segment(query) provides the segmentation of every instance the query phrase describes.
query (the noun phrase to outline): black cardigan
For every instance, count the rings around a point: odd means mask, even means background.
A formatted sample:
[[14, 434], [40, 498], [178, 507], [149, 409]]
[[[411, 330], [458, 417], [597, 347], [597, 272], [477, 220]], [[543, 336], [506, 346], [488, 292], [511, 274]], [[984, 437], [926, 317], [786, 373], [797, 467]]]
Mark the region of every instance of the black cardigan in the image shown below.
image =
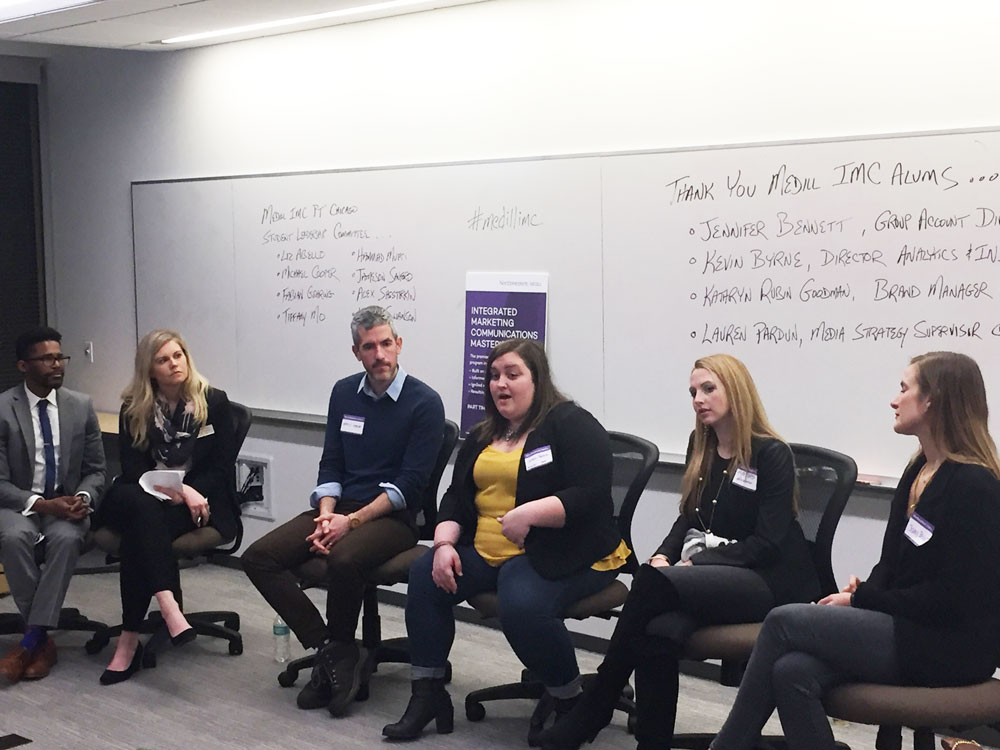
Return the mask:
[[919, 547], [904, 537], [910, 488], [925, 460], [921, 457], [908, 468], [895, 493], [880, 558], [867, 581], [859, 585], [852, 599], [853, 606], [880, 611], [893, 616], [897, 658], [904, 678], [911, 684], [930, 686], [973, 684], [989, 678], [1000, 661], [1000, 482], [982, 466], [944, 462], [922, 494], [915, 512], [934, 526], [931, 538]]
[[[233, 419], [229, 399], [224, 391], [210, 387], [206, 394], [208, 413], [206, 425], [213, 426], [214, 434], [197, 437], [190, 468], [184, 477], [184, 483], [194, 488], [208, 499], [210, 513], [209, 524], [218, 530], [225, 540], [234, 538], [238, 530], [239, 506], [236, 499], [235, 466], [236, 451]], [[142, 451], [135, 447], [125, 417], [125, 408], [123, 404], [119, 422], [119, 444], [122, 474], [116, 482], [137, 483], [144, 472], [155, 468], [155, 463], [149, 450]]]
[[[708, 482], [702, 489], [701, 505], [706, 518], [711, 512], [711, 502], [718, 492], [718, 502], [712, 522], [712, 533], [738, 542], [697, 553], [690, 558], [693, 565], [726, 565], [752, 569], [763, 578], [771, 590], [776, 604], [810, 601], [820, 595], [820, 586], [808, 544], [795, 517], [793, 501], [795, 481], [794, 460], [789, 446], [775, 438], [756, 438], [752, 439], [750, 465], [757, 470], [756, 491], [737, 486], [729, 477], [720, 492]], [[690, 528], [703, 529], [696, 514], [681, 513], [657, 551], [675, 565], [679, 560], [685, 534]]]
[[[562, 528], [532, 527], [525, 540], [525, 552], [538, 574], [550, 580], [556, 580], [585, 569], [613, 552], [621, 540], [615, 521], [611, 497], [612, 461], [609, 438], [605, 430], [591, 414], [574, 403], [565, 402], [553, 408], [538, 427], [529, 433], [526, 439], [518, 471], [515, 506], [555, 494], [564, 505], [566, 520]], [[464, 443], [457, 456], [451, 485], [441, 501], [438, 521], [455, 521], [461, 526], [460, 544], [472, 544], [477, 524], [476, 491], [473, 470], [476, 460], [489, 443], [474, 440], [471, 436]], [[525, 466], [524, 455], [541, 446], [550, 446], [553, 462], [528, 471]]]

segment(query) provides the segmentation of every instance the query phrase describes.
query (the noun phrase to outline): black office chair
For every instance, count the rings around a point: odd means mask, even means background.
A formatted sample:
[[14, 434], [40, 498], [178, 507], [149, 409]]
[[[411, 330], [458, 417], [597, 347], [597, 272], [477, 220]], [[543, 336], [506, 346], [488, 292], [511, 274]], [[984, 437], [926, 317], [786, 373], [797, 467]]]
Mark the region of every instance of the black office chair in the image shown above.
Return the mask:
[[[237, 513], [237, 532], [233, 540], [227, 540], [212, 526], [197, 528], [176, 538], [171, 546], [178, 560], [212, 559], [216, 557], [233, 555], [241, 546], [243, 534], [242, 520]], [[243, 653], [243, 638], [239, 632], [240, 618], [238, 613], [229, 611], [206, 611], [202, 612], [185, 613], [187, 620], [199, 635], [226, 639], [231, 656]], [[143, 668], [156, 667], [156, 653], [169, 639], [169, 634], [159, 610], [150, 612], [140, 627], [140, 633], [151, 635], [143, 651]], [[252, 423], [252, 413], [248, 407], [235, 402], [230, 402], [234, 426], [234, 452], [232, 459], [234, 464]], [[119, 534], [106, 527], [94, 530], [94, 539], [98, 546], [111, 556], [117, 556], [121, 539]], [[121, 634], [122, 626], [118, 625], [98, 631], [84, 646], [89, 654], [95, 654], [105, 647], [113, 637]], [[182, 591], [176, 592], [178, 602], [183, 609]]]
[[[807, 512], [800, 513], [799, 521], [809, 542], [823, 595], [837, 591], [838, 587], [832, 567], [832, 546], [835, 533], [857, 478], [857, 466], [853, 459], [835, 451], [804, 444], [791, 444], [796, 466], [799, 497], [805, 507], [823, 509], [818, 518]], [[690, 660], [721, 659], [720, 683], [734, 688], [739, 684], [762, 623], [743, 624], [707, 626], [696, 630], [686, 645], [683, 658]], [[708, 747], [715, 734], [674, 734], [673, 747], [700, 750]], [[646, 632], [657, 635], [657, 620], [653, 619]], [[780, 743], [782, 738], [765, 738]], [[634, 731], [634, 721], [629, 728]]]
[[[617, 523], [622, 537], [632, 550], [631, 529], [635, 508], [659, 458], [659, 450], [656, 445], [642, 438], [623, 433], [609, 432], [613, 457], [612, 495]], [[529, 744], [533, 744], [535, 739], [554, 709], [554, 702], [550, 700], [544, 686], [529, 670], [524, 669], [519, 682], [479, 689], [468, 694], [465, 699], [465, 713], [469, 721], [482, 721], [486, 714], [484, 702], [505, 699], [535, 699], [539, 701], [529, 723]], [[578, 601], [567, 610], [564, 617], [581, 620], [595, 616], [607, 619], [618, 616], [615, 610], [624, 603], [629, 589], [621, 580], [616, 580], [602, 591]], [[498, 598], [496, 592], [487, 592], [471, 597], [470, 602], [483, 619], [496, 617], [498, 613]], [[635, 709], [630, 690], [619, 700], [617, 708], [633, 717]], [[633, 574], [638, 570], [639, 564], [633, 551], [621, 572]], [[584, 681], [592, 679], [593, 675], [585, 675]]]
[[[369, 694], [369, 678], [381, 663], [410, 663], [408, 640], [404, 637], [382, 641], [380, 618], [378, 612], [378, 586], [388, 586], [407, 581], [410, 565], [427, 550], [426, 546], [418, 544], [410, 549], [400, 553], [370, 572], [362, 606], [361, 643], [368, 652], [368, 661], [362, 672], [362, 682], [356, 700], [366, 700]], [[455, 423], [446, 419], [442, 444], [424, 496], [417, 522], [420, 540], [432, 540], [437, 517], [438, 489], [442, 475], [458, 441], [460, 427]], [[326, 561], [315, 556], [293, 571], [300, 581], [302, 588], [325, 587]], [[300, 671], [313, 668], [315, 653], [290, 662], [278, 676], [278, 682], [284, 688], [294, 684]]]

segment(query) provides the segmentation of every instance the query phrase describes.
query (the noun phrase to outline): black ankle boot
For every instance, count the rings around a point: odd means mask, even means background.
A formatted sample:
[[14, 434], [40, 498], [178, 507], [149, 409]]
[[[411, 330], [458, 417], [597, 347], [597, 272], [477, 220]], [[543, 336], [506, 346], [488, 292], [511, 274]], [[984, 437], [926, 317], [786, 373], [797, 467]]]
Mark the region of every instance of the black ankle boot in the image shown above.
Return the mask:
[[411, 698], [403, 715], [398, 722], [386, 725], [381, 732], [386, 738], [407, 740], [419, 737], [423, 729], [433, 718], [436, 722], [436, 731], [440, 734], [452, 733], [454, 724], [454, 712], [450, 696], [445, 688], [444, 678], [426, 678], [413, 680]]

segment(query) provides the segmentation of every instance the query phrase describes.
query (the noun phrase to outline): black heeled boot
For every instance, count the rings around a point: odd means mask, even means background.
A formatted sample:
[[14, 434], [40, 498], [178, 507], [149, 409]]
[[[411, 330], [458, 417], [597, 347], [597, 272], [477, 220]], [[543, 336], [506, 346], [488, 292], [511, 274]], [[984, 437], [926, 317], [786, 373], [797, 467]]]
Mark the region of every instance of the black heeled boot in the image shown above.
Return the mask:
[[445, 678], [424, 678], [414, 680], [411, 686], [412, 694], [404, 714], [398, 722], [386, 725], [381, 732], [388, 739], [409, 740], [418, 738], [426, 726], [432, 719], [436, 721], [436, 730], [438, 734], [452, 733], [454, 725], [454, 711], [450, 696], [445, 687]]
[[595, 678], [589, 682], [581, 698], [569, 713], [538, 737], [544, 750], [576, 750], [585, 742], [592, 742], [598, 733], [611, 722], [620, 696], [641, 656], [635, 646], [646, 643], [645, 629], [649, 622], [658, 615], [676, 610], [679, 598], [675, 588], [665, 576], [650, 566], [644, 565], [633, 579], [632, 588], [619, 616], [619, 620], [608, 646], [608, 650]]
[[638, 750], [671, 750], [673, 737], [679, 688], [679, 666], [678, 661], [679, 647], [670, 640], [647, 635], [636, 643], [636, 650], [638, 658], [634, 676], [636, 693], [636, 726], [635, 735]]
[[527, 744], [531, 747], [541, 747], [540, 737], [550, 716], [554, 716], [553, 722], [558, 722], [567, 715], [581, 698], [582, 693], [570, 698], [554, 698], [546, 691], [540, 699], [529, 721], [529, 728], [527, 736]]

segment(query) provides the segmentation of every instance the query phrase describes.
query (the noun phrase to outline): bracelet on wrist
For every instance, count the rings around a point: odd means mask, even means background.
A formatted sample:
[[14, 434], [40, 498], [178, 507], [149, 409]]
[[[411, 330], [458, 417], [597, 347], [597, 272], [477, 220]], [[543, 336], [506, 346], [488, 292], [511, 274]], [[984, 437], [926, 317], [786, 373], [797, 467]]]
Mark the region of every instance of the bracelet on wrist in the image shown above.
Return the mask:
[[455, 543], [451, 541], [444, 540], [434, 542], [432, 549], [436, 550], [441, 547], [448, 546], [454, 547]]

